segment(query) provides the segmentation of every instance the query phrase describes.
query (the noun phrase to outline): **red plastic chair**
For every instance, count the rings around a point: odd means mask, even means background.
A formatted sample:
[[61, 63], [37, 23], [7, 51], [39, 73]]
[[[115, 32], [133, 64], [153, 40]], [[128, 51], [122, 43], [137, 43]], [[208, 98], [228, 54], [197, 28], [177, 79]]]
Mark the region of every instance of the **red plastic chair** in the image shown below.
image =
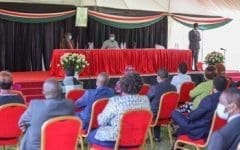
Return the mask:
[[78, 140], [80, 137], [81, 143], [81, 148], [83, 148], [83, 143], [80, 134], [80, 132], [82, 128], [82, 123], [77, 117], [71, 116], [60, 116], [62, 117], [58, 117], [50, 119], [43, 124], [41, 131], [41, 150], [61, 150], [59, 149], [66, 150], [77, 150], [77, 146]]
[[11, 145], [17, 145], [18, 143], [19, 138], [22, 134], [22, 132], [18, 125], [18, 122], [21, 116], [24, 112], [26, 110], [26, 106], [24, 104], [10, 103], [12, 104], [7, 104], [0, 106], [0, 130], [0, 145], [6, 147], [4, 146]]
[[72, 100], [74, 102], [84, 95], [85, 91], [84, 89], [78, 88], [77, 89], [73, 89], [68, 92], [65, 97], [67, 98], [65, 99]]
[[147, 95], [150, 88], [150, 85], [148, 84], [143, 84], [143, 85], [139, 92], [140, 95]]
[[[131, 110], [124, 113], [120, 123], [120, 130], [115, 145], [114, 150], [123, 149], [134, 150], [138, 150], [145, 144], [145, 140], [152, 120], [152, 112], [148, 110], [141, 109], [137, 109], [135, 110]], [[91, 149], [94, 150], [106, 150], [111, 148], [107, 148], [96, 145], [91, 145]]]
[[185, 82], [181, 85], [180, 90], [179, 94], [180, 92], [178, 106], [185, 103], [190, 101], [191, 100], [190, 93], [190, 92], [193, 88], [194, 90], [195, 84], [194, 82]]
[[203, 63], [202, 62], [198, 62], [197, 65], [197, 70], [202, 71], [203, 71]]
[[[157, 116], [153, 122], [152, 121], [151, 128], [152, 128], [156, 126], [167, 127], [168, 129], [169, 137], [170, 141], [170, 145], [174, 144], [173, 143], [171, 129], [171, 115], [173, 111], [177, 108], [179, 98], [179, 94], [176, 92], [170, 91], [172, 92], [168, 92], [162, 95], [160, 99], [159, 107]], [[153, 143], [151, 130], [149, 133], [151, 145], [153, 148]]]
[[207, 140], [203, 139], [196, 140], [192, 140], [191, 138], [186, 135], [183, 135], [179, 136], [175, 144], [174, 149], [175, 150], [180, 149], [184, 149], [184, 150], [187, 148], [179, 146], [180, 143], [185, 144], [193, 146], [198, 150], [205, 148], [206, 148], [210, 140], [211, 136], [213, 132], [218, 130], [224, 126], [227, 122], [227, 121], [222, 119], [218, 117], [216, 113], [215, 113], [213, 117], [211, 126]]
[[92, 107], [91, 116], [88, 129], [87, 131], [85, 130], [80, 131], [82, 132], [82, 136], [85, 137], [87, 137], [88, 133], [92, 130], [98, 128], [98, 123], [97, 118], [99, 114], [103, 111], [108, 102], [108, 98], [102, 98], [97, 100], [93, 103]]

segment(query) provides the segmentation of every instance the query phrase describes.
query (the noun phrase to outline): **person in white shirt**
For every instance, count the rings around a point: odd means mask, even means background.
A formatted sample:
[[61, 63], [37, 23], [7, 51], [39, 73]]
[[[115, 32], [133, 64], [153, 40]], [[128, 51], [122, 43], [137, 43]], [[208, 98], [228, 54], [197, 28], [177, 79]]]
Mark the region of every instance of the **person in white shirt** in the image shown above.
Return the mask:
[[172, 84], [176, 87], [178, 92], [180, 92], [181, 85], [185, 82], [190, 82], [192, 81], [191, 76], [186, 74], [188, 69], [187, 66], [187, 64], [183, 62], [183, 64], [182, 62], [179, 66], [178, 72], [179, 70], [179, 74], [173, 77], [171, 83]]

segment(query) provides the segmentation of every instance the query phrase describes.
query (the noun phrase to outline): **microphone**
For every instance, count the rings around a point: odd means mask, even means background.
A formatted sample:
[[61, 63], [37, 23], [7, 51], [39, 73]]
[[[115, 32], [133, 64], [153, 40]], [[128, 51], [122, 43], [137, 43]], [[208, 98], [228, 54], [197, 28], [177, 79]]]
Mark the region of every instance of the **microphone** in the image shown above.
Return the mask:
[[226, 51], [226, 49], [222, 48], [219, 49], [225, 51]]

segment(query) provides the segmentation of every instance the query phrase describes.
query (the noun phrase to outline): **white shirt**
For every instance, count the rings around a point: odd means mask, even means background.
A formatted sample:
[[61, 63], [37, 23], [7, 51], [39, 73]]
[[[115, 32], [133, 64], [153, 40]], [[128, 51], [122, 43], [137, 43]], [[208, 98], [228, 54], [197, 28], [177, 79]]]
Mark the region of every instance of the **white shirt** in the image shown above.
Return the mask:
[[191, 76], [186, 74], [179, 73], [179, 74], [173, 77], [171, 83], [172, 84], [176, 87], [178, 92], [180, 92], [180, 89], [181, 85], [185, 82], [191, 82], [192, 80], [191, 81]]

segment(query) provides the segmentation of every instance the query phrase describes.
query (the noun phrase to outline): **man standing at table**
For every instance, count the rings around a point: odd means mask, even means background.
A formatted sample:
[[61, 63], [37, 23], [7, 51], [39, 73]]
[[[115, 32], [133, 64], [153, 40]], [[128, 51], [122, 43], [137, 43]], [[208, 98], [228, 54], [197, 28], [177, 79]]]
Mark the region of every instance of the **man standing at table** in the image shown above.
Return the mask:
[[194, 64], [194, 69], [197, 70], [198, 57], [200, 46], [201, 37], [200, 36], [200, 32], [198, 30], [198, 23], [194, 23], [193, 25], [193, 29], [189, 32], [189, 49], [193, 50], [192, 51], [192, 56]]
[[101, 49], [119, 49], [119, 45], [117, 41], [115, 39], [115, 35], [113, 34], [109, 34], [109, 39], [105, 41], [104, 42]]
[[61, 40], [60, 45], [60, 49], [73, 49], [74, 47], [71, 33], [67, 32], [64, 34], [64, 38]]

